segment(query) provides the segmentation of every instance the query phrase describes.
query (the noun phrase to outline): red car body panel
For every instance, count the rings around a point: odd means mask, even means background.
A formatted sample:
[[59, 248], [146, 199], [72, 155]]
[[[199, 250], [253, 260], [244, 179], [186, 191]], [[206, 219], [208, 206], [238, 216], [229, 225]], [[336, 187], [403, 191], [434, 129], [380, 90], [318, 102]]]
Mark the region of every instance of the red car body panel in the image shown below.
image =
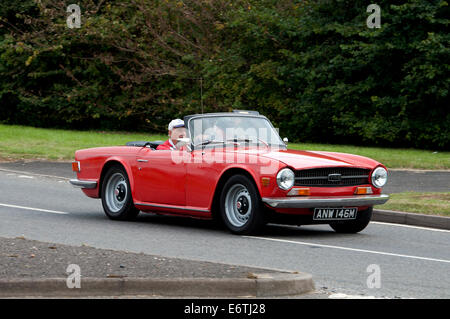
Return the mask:
[[[286, 150], [275, 150], [267, 148], [244, 148], [226, 147], [222, 149], [185, 151], [154, 150], [144, 147], [116, 146], [118, 147], [105, 147], [80, 150], [75, 153], [75, 160], [80, 162], [80, 170], [77, 174], [78, 180], [98, 182], [95, 188], [81, 188], [88, 197], [97, 198], [101, 196], [100, 190], [104, 168], [113, 163], [118, 163], [124, 167], [129, 179], [134, 204], [139, 210], [169, 214], [186, 215], [201, 218], [210, 218], [214, 198], [221, 177], [231, 170], [245, 171], [254, 181], [261, 198], [274, 198], [287, 197], [288, 190], [284, 191], [277, 186], [276, 175], [281, 168], [288, 167], [296, 170], [326, 167], [358, 167], [372, 170], [379, 166], [385, 167], [376, 161], [365, 157], [342, 153]], [[338, 187], [310, 187], [310, 196], [349, 196], [354, 194], [356, 187], [361, 186], [371, 187], [373, 194], [381, 194], [381, 189], [374, 187], [370, 184], [365, 185]], [[311, 208], [271, 208], [278, 213], [303, 215], [312, 213]], [[268, 178], [269, 182], [263, 186], [261, 178]], [[360, 210], [368, 207], [359, 207]]]

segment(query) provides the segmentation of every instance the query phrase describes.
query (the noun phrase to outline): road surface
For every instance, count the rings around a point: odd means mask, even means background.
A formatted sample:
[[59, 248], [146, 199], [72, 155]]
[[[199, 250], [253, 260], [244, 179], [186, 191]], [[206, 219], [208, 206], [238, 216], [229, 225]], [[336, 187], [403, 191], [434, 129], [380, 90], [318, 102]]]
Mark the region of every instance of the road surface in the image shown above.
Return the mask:
[[[337, 234], [327, 225], [304, 226], [300, 227], [269, 225], [264, 233], [255, 237], [233, 235], [224, 229], [216, 227], [210, 222], [183, 218], [159, 216], [141, 213], [136, 222], [113, 222], [104, 215], [100, 200], [87, 198], [81, 191], [68, 184], [68, 180], [0, 170], [0, 237], [11, 237], [24, 236], [29, 239], [79, 246], [85, 244], [93, 247], [190, 259], [284, 270], [306, 272], [312, 274], [318, 290], [350, 295], [360, 295], [391, 298], [450, 298], [450, 231], [372, 222], [362, 233], [350, 235]], [[368, 283], [378, 271], [380, 276], [370, 283], [379, 283], [380, 287], [370, 288]]]

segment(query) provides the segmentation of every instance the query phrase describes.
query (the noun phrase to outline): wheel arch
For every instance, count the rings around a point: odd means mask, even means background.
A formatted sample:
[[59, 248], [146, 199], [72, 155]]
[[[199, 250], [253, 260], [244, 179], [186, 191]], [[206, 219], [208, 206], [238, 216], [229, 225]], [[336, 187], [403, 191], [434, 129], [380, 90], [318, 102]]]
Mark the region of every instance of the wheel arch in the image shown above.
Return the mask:
[[125, 162], [120, 159], [116, 158], [113, 158], [106, 160], [102, 168], [100, 176], [99, 183], [98, 193], [100, 198], [101, 198], [103, 183], [104, 178], [107, 172], [111, 167], [116, 165], [121, 167], [124, 168], [127, 174], [129, 180], [132, 196], [134, 193], [134, 181], [131, 169]]

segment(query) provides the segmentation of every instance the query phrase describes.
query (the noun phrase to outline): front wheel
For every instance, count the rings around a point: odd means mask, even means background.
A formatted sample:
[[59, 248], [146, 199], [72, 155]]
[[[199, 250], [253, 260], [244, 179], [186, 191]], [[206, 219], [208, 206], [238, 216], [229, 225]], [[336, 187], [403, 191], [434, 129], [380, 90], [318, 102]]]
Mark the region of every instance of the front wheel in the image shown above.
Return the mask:
[[119, 166], [112, 166], [107, 172], [104, 178], [102, 185], [101, 199], [105, 214], [111, 219], [116, 220], [132, 220], [139, 214], [139, 210], [134, 206], [132, 198], [130, 185], [128, 177], [123, 167]]
[[373, 208], [371, 207], [366, 210], [362, 211], [358, 211], [357, 216], [355, 220], [345, 221], [341, 221], [330, 223], [331, 228], [335, 230], [338, 233], [357, 233], [361, 231], [366, 228], [370, 221], [371, 220]]
[[244, 175], [234, 175], [225, 184], [222, 190], [220, 200], [220, 209], [222, 218], [225, 224], [230, 231], [236, 234], [253, 234], [260, 230], [265, 225], [264, 206], [263, 208], [255, 185], [249, 178]]

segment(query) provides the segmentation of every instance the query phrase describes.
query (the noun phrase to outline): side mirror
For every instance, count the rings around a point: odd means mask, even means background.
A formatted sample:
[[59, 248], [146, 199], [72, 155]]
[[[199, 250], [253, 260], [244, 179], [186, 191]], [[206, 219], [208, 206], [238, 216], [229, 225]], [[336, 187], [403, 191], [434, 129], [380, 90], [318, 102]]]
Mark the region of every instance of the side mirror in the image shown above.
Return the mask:
[[287, 146], [288, 142], [288, 139], [289, 138], [285, 137], [284, 136], [283, 141]]

